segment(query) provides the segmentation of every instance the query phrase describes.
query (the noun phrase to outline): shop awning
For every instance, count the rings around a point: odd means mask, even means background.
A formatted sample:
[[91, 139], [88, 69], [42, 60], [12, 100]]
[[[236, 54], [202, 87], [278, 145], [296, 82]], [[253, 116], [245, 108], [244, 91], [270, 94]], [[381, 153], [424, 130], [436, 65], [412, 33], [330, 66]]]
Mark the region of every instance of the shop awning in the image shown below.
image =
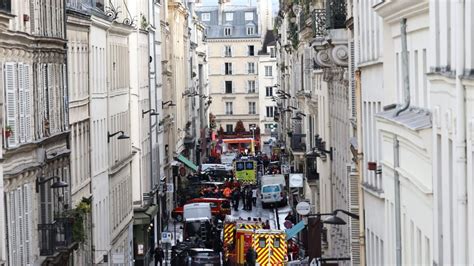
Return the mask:
[[134, 225], [146, 224], [150, 224], [152, 220], [150, 219], [153, 217], [158, 213], [158, 206], [156, 205], [152, 205], [148, 207], [148, 208], [134, 211]]
[[190, 169], [194, 171], [195, 172], [199, 171], [198, 170], [198, 166], [197, 166], [192, 162], [182, 155], [180, 154], [176, 159], [185, 165]]

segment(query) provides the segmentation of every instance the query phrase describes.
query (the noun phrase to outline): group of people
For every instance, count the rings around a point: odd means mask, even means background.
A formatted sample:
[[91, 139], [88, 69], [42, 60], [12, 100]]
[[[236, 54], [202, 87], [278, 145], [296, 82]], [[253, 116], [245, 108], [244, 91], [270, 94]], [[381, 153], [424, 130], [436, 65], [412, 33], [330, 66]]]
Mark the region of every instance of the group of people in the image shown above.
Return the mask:
[[243, 210], [248, 211], [252, 211], [252, 207], [256, 207], [257, 198], [257, 194], [258, 192], [256, 187], [252, 186], [247, 186], [242, 189], [239, 187], [234, 187], [231, 195], [232, 199], [232, 203], [235, 211], [239, 211], [239, 204], [241, 199], [242, 199], [243, 205]]

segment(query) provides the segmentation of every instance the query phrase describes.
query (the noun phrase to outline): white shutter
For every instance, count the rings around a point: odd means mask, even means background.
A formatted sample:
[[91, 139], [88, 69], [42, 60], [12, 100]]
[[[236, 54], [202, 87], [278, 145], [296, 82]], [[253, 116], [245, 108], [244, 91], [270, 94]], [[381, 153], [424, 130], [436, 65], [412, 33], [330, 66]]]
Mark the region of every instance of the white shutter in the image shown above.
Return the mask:
[[54, 99], [53, 76], [53, 72], [54, 72], [53, 68], [53, 64], [48, 64], [47, 67], [47, 100], [48, 102], [47, 111], [49, 123], [49, 129], [50, 134], [54, 134], [55, 132], [54, 110]]
[[44, 64], [37, 64], [37, 69], [38, 85], [37, 94], [38, 92], [37, 101], [37, 108], [35, 114], [37, 121], [36, 133], [38, 138], [41, 139], [43, 138], [44, 128], [44, 98], [45, 78], [45, 68]]
[[32, 209], [31, 202], [31, 184], [25, 184], [23, 187], [24, 209], [24, 218], [23, 216], [24, 224], [25, 235], [24, 240], [25, 244], [24, 245], [25, 253], [24, 251], [25, 261], [27, 265], [31, 265], [32, 248], [31, 233], [32, 235], [31, 229], [32, 231], [32, 221], [31, 212], [33, 208]]
[[24, 67], [24, 86], [23, 91], [24, 89], [24, 94], [25, 104], [24, 102], [25, 110], [25, 141], [27, 142], [31, 142], [32, 140], [32, 118], [33, 110], [31, 98], [32, 95], [31, 90], [31, 69], [30, 65], [25, 64]]
[[259, 83], [257, 79], [255, 82], [255, 92], [258, 93], [259, 91]]
[[17, 258], [17, 249], [16, 230], [15, 201], [14, 192], [9, 192], [7, 195], [7, 205], [8, 203], [7, 214], [8, 240], [9, 262], [10, 265], [18, 265]]
[[13, 147], [17, 145], [18, 139], [17, 108], [17, 100], [16, 91], [17, 83], [16, 85], [17, 79], [16, 74], [16, 64], [11, 62], [5, 63], [4, 70], [5, 83], [6, 101], [6, 124], [10, 127], [12, 132], [7, 142], [9, 147]]
[[226, 93], [225, 85], [225, 81], [221, 81], [221, 89], [222, 93]]
[[246, 93], [249, 93], [250, 91], [250, 86], [249, 82], [251, 82], [247, 80], [246, 85]]
[[26, 131], [25, 124], [25, 103], [24, 86], [25, 88], [24, 81], [24, 76], [25, 74], [24, 67], [23, 63], [18, 63], [17, 67], [18, 71], [18, 74], [17, 78], [18, 82], [18, 103], [19, 117], [18, 126], [19, 130], [18, 133], [18, 140], [21, 144], [25, 142], [25, 129]]
[[22, 191], [21, 187], [20, 187], [15, 190], [16, 211], [17, 225], [18, 246], [18, 250], [19, 254], [18, 255], [20, 258], [20, 265], [25, 265], [24, 257], [25, 251], [24, 252], [25, 236], [24, 219], [23, 214], [23, 210], [24, 206], [23, 202]]
[[63, 64], [62, 66], [62, 70], [63, 90], [63, 100], [64, 104], [63, 108], [64, 116], [64, 130], [68, 130], [69, 128], [69, 107], [68, 92], [67, 73], [67, 69], [66, 64]]
[[246, 67], [246, 74], [249, 74], [249, 62], [247, 62]]
[[224, 62], [221, 66], [221, 74], [223, 75], [227, 74], [225, 72], [225, 64]]

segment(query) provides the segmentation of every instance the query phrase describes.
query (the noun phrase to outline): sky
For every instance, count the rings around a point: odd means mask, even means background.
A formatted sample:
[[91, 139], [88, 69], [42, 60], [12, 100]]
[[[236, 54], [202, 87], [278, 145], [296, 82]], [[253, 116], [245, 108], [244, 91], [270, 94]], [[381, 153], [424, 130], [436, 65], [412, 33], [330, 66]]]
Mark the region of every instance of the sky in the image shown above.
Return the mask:
[[[247, 5], [249, 1], [250, 0], [231, 0], [231, 4], [240, 5]], [[205, 5], [217, 5], [218, 0], [202, 0], [204, 6]], [[273, 4], [273, 11], [274, 13], [278, 12], [278, 0], [272, 0]], [[251, 0], [253, 5], [255, 5], [257, 1], [258, 0]]]

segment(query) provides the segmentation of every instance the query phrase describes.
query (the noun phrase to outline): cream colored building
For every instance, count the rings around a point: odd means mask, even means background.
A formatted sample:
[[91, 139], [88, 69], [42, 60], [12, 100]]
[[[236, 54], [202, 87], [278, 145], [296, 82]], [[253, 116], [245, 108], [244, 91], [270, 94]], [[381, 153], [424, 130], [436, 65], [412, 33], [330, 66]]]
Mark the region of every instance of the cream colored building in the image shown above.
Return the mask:
[[[233, 132], [237, 121], [241, 120], [248, 131], [250, 125], [259, 126], [260, 122], [259, 115], [259, 81], [258, 52], [261, 48], [261, 32], [259, 32], [259, 21], [256, 7], [244, 7], [232, 6], [222, 2], [219, 6], [207, 7], [202, 6], [197, 8], [196, 12], [203, 23], [207, 25], [206, 32], [209, 53], [208, 57], [209, 63], [209, 84], [212, 101], [210, 112], [216, 116], [217, 128], [222, 127], [227, 132]], [[273, 117], [273, 109], [268, 111], [268, 117]]]

